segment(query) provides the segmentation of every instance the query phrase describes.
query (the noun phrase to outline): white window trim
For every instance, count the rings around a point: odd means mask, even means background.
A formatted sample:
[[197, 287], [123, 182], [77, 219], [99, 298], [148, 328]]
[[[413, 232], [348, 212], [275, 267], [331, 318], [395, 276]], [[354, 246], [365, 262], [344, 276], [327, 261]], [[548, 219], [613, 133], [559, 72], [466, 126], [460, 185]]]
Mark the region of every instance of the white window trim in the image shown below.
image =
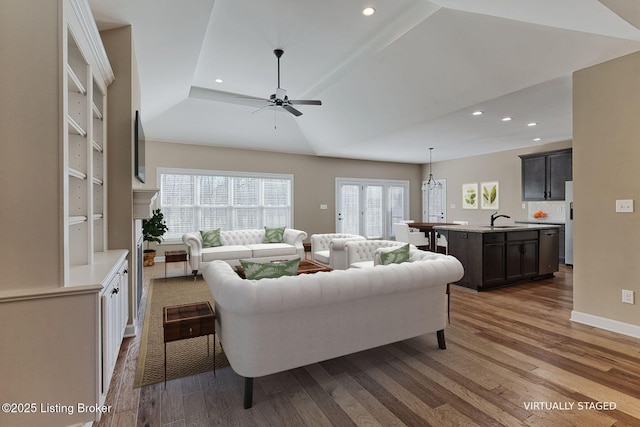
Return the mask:
[[[161, 188], [162, 181], [161, 178], [163, 174], [186, 175], [213, 176], [221, 176], [247, 178], [287, 179], [291, 182], [290, 208], [290, 213], [291, 223], [290, 228], [295, 228], [294, 223], [294, 174], [286, 174], [238, 171], [195, 169], [181, 168], [168, 168], [160, 167], [156, 169], [156, 181], [159, 188]], [[181, 238], [172, 238], [168, 239], [164, 239], [161, 244], [169, 245], [182, 243]], [[158, 199], [158, 207], [161, 208], [162, 194]]]

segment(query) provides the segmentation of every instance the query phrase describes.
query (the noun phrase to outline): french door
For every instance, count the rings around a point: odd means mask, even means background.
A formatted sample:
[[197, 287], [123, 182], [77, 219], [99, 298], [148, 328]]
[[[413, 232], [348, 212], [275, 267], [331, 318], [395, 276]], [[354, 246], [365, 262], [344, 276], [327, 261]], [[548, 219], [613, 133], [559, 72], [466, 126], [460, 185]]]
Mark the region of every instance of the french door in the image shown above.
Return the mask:
[[423, 191], [423, 221], [433, 223], [442, 222], [446, 222], [446, 179], [438, 179], [434, 188], [429, 188], [424, 181], [422, 187]]
[[368, 238], [388, 238], [392, 236], [392, 223], [408, 219], [409, 209], [409, 182], [397, 180], [365, 180], [342, 178], [336, 178], [336, 233], [358, 234]]

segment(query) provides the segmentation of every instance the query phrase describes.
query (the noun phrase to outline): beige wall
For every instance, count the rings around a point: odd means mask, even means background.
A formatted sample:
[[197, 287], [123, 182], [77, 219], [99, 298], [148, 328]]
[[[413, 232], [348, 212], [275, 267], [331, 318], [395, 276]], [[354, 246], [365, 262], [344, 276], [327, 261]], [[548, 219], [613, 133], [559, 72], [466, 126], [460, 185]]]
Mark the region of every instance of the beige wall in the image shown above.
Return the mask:
[[[640, 288], [640, 183], [638, 169], [640, 162], [640, 53], [635, 53], [577, 72], [573, 74], [574, 94], [573, 110], [574, 122], [574, 230], [574, 311], [640, 326], [639, 292]], [[635, 199], [635, 213], [615, 213], [615, 199]], [[621, 289], [635, 290], [637, 304], [631, 305], [621, 303]]]
[[[305, 231], [309, 234], [335, 232], [335, 177], [410, 180], [410, 207], [411, 217], [419, 219], [421, 215], [420, 165], [341, 159], [258, 151], [252, 151], [147, 141], [147, 187], [156, 187], [156, 168], [164, 167], [294, 174], [294, 227]], [[320, 204], [327, 204], [328, 210], [320, 210]], [[159, 249], [171, 249], [166, 245]]]
[[3, 245], [0, 245], [0, 265], [3, 275], [0, 285], [0, 291], [31, 288], [56, 287], [63, 285], [63, 211], [64, 207], [62, 189], [63, 182], [60, 70], [59, 59], [61, 44], [59, 33], [58, 2], [2, 2], [0, 16], [0, 50], [2, 57], [0, 84], [0, 220]]
[[116, 78], [108, 88], [107, 141], [108, 169], [107, 177], [108, 205], [108, 249], [129, 249], [129, 317], [128, 328], [134, 328], [138, 296], [136, 283], [137, 279], [136, 248], [133, 213], [133, 188], [139, 186], [133, 175], [133, 157], [134, 123], [135, 111], [140, 108], [140, 92], [138, 72], [133, 45], [132, 26], [127, 26], [101, 32], [100, 34]]
[[[447, 189], [447, 221], [467, 221], [471, 224], [489, 224], [490, 216], [496, 210], [491, 210], [475, 209], [462, 209], [462, 185], [466, 183], [478, 183], [494, 181], [499, 181], [499, 213], [511, 216], [510, 220], [505, 221], [527, 220], [527, 208], [523, 209], [521, 191], [521, 160], [518, 155], [562, 149], [571, 147], [571, 141], [557, 143], [470, 157], [448, 161], [439, 162], [432, 164], [434, 179], [446, 179]], [[422, 175], [424, 180], [428, 179], [429, 165], [424, 165]]]
[[131, 185], [132, 181], [132, 165], [133, 119], [135, 112], [132, 102], [132, 72], [133, 66], [131, 26], [128, 26], [101, 32], [101, 36], [113, 70], [116, 78], [108, 89], [108, 133], [107, 137], [108, 167], [108, 243], [110, 249], [126, 249], [133, 250], [131, 246], [133, 230]]

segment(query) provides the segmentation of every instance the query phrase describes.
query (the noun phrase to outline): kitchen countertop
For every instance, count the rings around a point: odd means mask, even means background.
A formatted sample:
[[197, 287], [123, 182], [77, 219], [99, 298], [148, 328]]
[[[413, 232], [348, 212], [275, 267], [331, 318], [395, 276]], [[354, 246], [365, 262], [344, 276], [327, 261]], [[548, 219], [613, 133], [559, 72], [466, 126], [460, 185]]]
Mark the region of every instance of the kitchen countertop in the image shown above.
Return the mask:
[[500, 223], [492, 227], [488, 225], [458, 225], [434, 226], [434, 230], [470, 232], [477, 233], [486, 233], [507, 232], [514, 231], [535, 230], [555, 228], [560, 228], [562, 224], [535, 224], [523, 223], [519, 224], [513, 223]]
[[555, 225], [564, 226], [565, 222], [558, 221], [554, 221], [534, 220], [527, 220], [525, 221], [515, 221], [516, 224], [541, 224], [546, 225], [550, 224], [551, 225]]

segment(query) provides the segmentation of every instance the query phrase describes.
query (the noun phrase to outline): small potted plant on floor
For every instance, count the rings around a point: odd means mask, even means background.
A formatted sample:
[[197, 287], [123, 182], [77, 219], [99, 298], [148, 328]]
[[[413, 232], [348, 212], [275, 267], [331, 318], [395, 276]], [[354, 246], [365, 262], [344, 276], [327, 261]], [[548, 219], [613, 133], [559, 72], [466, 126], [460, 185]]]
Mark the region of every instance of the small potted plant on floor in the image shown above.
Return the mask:
[[155, 209], [150, 219], [143, 219], [142, 224], [143, 240], [147, 242], [147, 247], [144, 251], [144, 257], [143, 266], [153, 266], [156, 253], [155, 249], [149, 249], [149, 242], [161, 243], [162, 239], [168, 228], [165, 222], [164, 217], [160, 209]]

